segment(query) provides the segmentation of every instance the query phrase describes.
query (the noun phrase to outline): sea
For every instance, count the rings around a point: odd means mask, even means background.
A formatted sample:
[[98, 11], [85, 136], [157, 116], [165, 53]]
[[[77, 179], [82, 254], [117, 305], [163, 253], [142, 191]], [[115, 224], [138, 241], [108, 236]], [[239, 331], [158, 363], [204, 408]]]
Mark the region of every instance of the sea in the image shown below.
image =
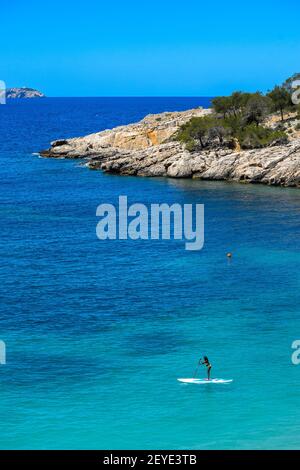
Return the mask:
[[[300, 339], [300, 195], [299, 189], [184, 179], [150, 178], [110, 175], [87, 169], [81, 160], [43, 159], [37, 153], [56, 139], [80, 136], [139, 120], [148, 114], [210, 105], [210, 98], [56, 98], [13, 100], [0, 107], [0, 193], [1, 197], [0, 292], [0, 335], [2, 355], [0, 369], [0, 449], [294, 449], [300, 446], [300, 367], [292, 359], [294, 342]], [[205, 204], [205, 241], [202, 251], [187, 251], [183, 240], [99, 240], [96, 235], [97, 205], [104, 203], [116, 204], [120, 195], [126, 195], [129, 203]], [[228, 384], [182, 384], [177, 378], [193, 378], [199, 359], [206, 354], [212, 363], [212, 377], [234, 380]], [[196, 377], [205, 378], [206, 370], [199, 366]]]

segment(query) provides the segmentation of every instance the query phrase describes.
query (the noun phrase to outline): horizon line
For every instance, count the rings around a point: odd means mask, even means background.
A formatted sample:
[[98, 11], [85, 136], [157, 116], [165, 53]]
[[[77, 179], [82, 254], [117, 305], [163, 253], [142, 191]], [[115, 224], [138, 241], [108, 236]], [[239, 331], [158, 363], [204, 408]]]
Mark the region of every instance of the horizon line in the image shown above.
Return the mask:
[[[39, 98], [212, 98], [216, 96], [216, 95], [212, 96], [204, 95], [85, 95], [65, 96], [61, 95], [57, 96], [51, 95], [46, 95]], [[27, 98], [22, 98], [25, 99]]]

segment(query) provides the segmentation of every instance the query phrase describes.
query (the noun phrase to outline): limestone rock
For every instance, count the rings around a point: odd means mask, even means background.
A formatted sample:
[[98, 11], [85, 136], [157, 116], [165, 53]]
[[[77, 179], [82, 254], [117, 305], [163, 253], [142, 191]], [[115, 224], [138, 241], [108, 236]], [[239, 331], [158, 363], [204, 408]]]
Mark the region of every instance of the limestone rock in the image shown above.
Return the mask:
[[300, 187], [300, 138], [295, 138], [288, 144], [247, 151], [242, 151], [238, 146], [233, 150], [221, 148], [213, 150], [202, 150], [190, 152], [185, 149], [184, 145], [171, 138], [181, 125], [194, 116], [201, 116], [209, 114], [212, 110], [195, 109], [187, 111], [149, 115], [139, 122], [125, 126], [121, 126], [83, 137], [52, 142], [50, 149], [40, 152], [43, 157], [64, 158], [84, 158], [87, 167], [121, 175], [132, 175], [152, 177], [165, 176], [176, 178], [198, 178], [208, 180], [223, 180]]

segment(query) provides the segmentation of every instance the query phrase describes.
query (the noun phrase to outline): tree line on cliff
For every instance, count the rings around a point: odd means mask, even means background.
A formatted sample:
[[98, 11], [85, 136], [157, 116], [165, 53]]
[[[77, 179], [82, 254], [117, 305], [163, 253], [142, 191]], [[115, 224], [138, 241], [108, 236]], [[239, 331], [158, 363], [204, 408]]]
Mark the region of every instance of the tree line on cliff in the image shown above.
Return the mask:
[[[260, 148], [272, 145], [284, 144], [288, 142], [288, 136], [284, 125], [285, 119], [285, 113], [291, 114], [297, 112], [300, 120], [300, 106], [293, 104], [291, 94], [285, 86], [277, 86], [265, 95], [260, 92], [248, 93], [237, 91], [228, 96], [215, 97], [212, 101], [213, 114], [200, 117], [194, 117], [180, 128], [174, 138], [186, 144], [186, 148], [190, 151], [212, 147], [227, 147], [249, 149]], [[272, 114], [278, 115], [279, 122], [275, 121], [274, 125], [265, 125]]]

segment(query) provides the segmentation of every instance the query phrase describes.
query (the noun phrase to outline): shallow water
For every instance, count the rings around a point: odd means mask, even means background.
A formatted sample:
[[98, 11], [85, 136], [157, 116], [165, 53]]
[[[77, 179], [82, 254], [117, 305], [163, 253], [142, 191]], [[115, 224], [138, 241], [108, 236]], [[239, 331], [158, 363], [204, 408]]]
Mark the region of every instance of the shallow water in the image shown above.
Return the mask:
[[[116, 125], [138, 120], [147, 113], [189, 108], [204, 103], [200, 98], [104, 99], [89, 98], [12, 102], [0, 108], [1, 226], [1, 256], [0, 279], [1, 300], [0, 337], [7, 344], [7, 364], [0, 367], [1, 394], [0, 405], [1, 418], [0, 447], [4, 449], [45, 448], [124, 448], [196, 449], [299, 448], [300, 420], [299, 367], [291, 363], [291, 341], [300, 338], [299, 302], [300, 270], [299, 234], [300, 194], [299, 190], [212, 182], [110, 176], [82, 168], [79, 161], [47, 160], [32, 155], [56, 138], [80, 135]], [[201, 252], [187, 252], [182, 241], [101, 241], [96, 238], [96, 207], [103, 202], [116, 202], [120, 194], [127, 195], [129, 202], [205, 203], [205, 245]], [[193, 376], [199, 355], [207, 354], [213, 365], [212, 376], [235, 379], [231, 385], [181, 385], [176, 378]], [[228, 251], [234, 252], [232, 261], [225, 258]]]

